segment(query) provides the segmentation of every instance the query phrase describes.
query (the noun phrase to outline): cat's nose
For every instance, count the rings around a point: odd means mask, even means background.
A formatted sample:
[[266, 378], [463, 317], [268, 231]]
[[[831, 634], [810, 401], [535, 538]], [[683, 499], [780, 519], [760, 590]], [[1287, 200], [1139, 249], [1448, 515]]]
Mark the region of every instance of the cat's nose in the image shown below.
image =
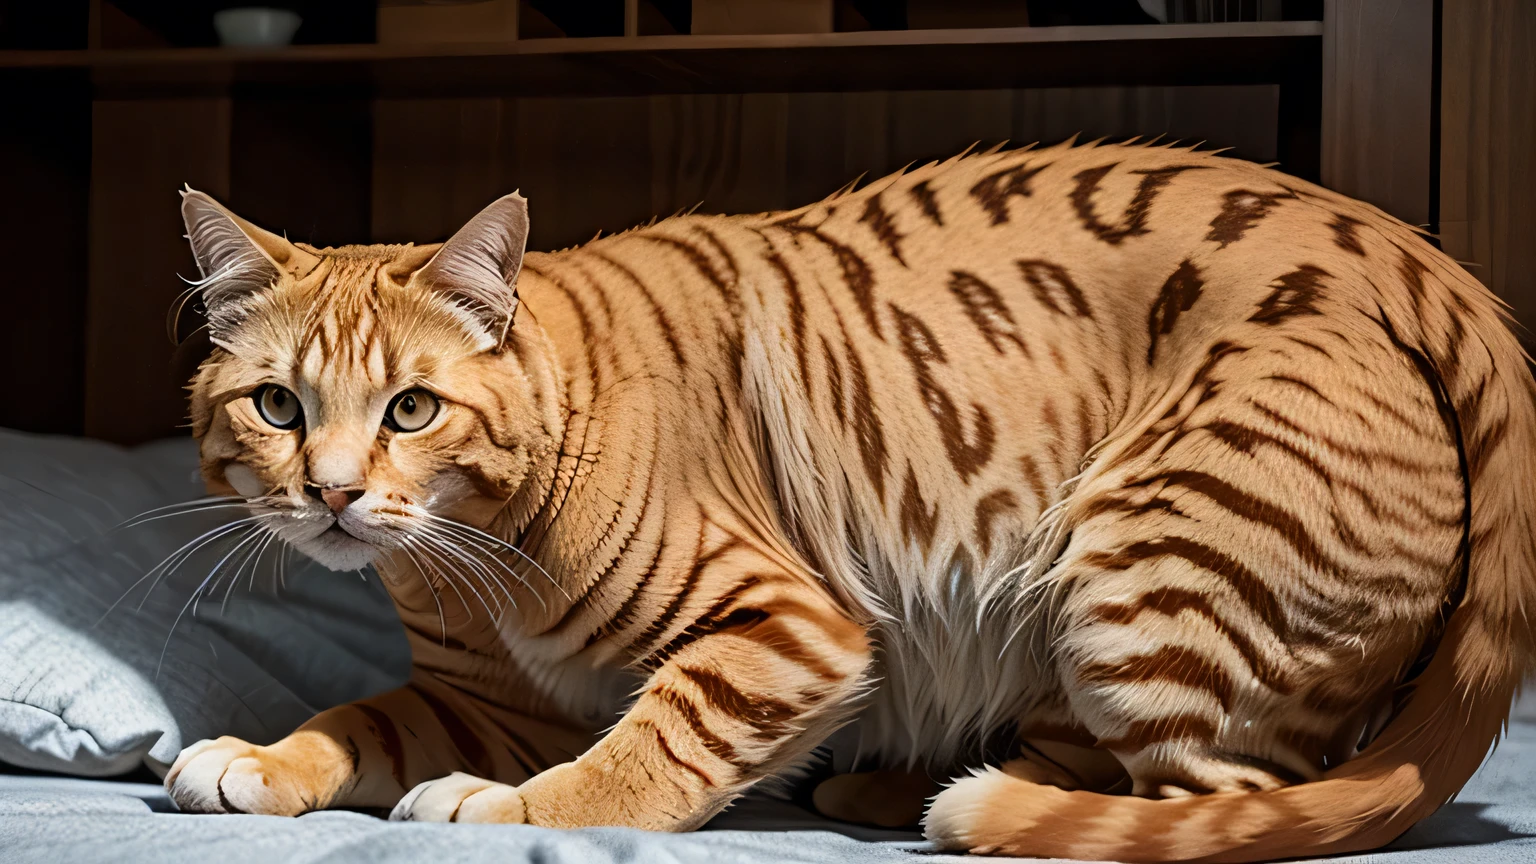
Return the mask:
[[364, 494], [364, 489], [358, 488], [310, 487], [311, 494], [318, 490], [318, 496], [334, 514], [340, 514], [344, 509], [357, 500]]

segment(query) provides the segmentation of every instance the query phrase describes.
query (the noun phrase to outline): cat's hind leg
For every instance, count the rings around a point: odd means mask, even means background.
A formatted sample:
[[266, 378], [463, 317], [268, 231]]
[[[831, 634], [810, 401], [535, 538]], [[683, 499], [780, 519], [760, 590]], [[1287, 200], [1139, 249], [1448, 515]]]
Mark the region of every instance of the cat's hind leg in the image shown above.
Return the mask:
[[[1458, 450], [1431, 385], [1405, 356], [1388, 345], [1339, 339], [1328, 343], [1336, 368], [1300, 365], [1284, 348], [1233, 350], [1211, 362], [1186, 399], [1127, 446], [1116, 448], [1086, 476], [1065, 513], [1071, 537], [1036, 589], [1041, 633], [1073, 717], [1125, 766], [1138, 796], [1154, 797], [1267, 790], [1313, 779], [1349, 755], [1416, 657], [1434, 641], [1442, 607], [1455, 592], [1465, 509]], [[938, 797], [928, 816], [929, 835], [948, 842], [975, 835], [976, 814], [1019, 798], [1020, 781], [996, 770], [959, 782]]]

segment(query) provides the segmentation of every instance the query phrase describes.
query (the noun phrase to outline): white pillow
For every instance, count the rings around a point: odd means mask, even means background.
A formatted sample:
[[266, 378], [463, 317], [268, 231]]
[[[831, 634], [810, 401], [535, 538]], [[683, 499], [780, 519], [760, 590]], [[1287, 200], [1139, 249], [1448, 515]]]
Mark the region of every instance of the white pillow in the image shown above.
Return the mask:
[[183, 606], [235, 538], [231, 534], [155, 585], [132, 586], [175, 549], [242, 513], [230, 507], [186, 516], [170, 515], [127, 528], [113, 527], [151, 508], [203, 497], [194, 442], [179, 439], [128, 449], [88, 440], [27, 435], [0, 429], [0, 761], [27, 768], [94, 776], [124, 773], [143, 763], [162, 774], [185, 743], [229, 733], [260, 743], [275, 740], [325, 707], [397, 686], [408, 674], [409, 653], [394, 610], [375, 577], [331, 573], [292, 555], [280, 586], [275, 584], [277, 551], [269, 550], [255, 579], [244, 578], [225, 596], [228, 581], [183, 614]]

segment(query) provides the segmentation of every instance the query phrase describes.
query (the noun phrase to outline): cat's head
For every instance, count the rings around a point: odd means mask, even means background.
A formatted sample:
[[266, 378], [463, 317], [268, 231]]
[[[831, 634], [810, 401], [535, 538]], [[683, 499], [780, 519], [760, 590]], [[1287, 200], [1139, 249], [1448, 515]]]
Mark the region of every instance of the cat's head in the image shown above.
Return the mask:
[[294, 243], [244, 221], [201, 192], [185, 191], [181, 209], [201, 275], [200, 290], [215, 351], [200, 368], [191, 385], [191, 418], [210, 492], [241, 496], [251, 504], [252, 521], [333, 570], [358, 569], [384, 554], [431, 555], [432, 547], [463, 546], [465, 529], [443, 520], [482, 526], [512, 505], [553, 454], [561, 425], [550, 352], [538, 326], [517, 318], [517, 287], [528, 226], [526, 201], [515, 193], [494, 202], [441, 246], [352, 246], [324, 250]]

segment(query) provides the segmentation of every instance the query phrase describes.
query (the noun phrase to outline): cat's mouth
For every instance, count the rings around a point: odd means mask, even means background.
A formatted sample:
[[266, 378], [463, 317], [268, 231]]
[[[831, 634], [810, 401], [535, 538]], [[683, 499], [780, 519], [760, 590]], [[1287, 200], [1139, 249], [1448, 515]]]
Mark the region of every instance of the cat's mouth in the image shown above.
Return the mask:
[[375, 545], [359, 538], [337, 521], [313, 537], [294, 544], [304, 553], [318, 563], [332, 570], [339, 571], [357, 570], [370, 565], [379, 552]]

